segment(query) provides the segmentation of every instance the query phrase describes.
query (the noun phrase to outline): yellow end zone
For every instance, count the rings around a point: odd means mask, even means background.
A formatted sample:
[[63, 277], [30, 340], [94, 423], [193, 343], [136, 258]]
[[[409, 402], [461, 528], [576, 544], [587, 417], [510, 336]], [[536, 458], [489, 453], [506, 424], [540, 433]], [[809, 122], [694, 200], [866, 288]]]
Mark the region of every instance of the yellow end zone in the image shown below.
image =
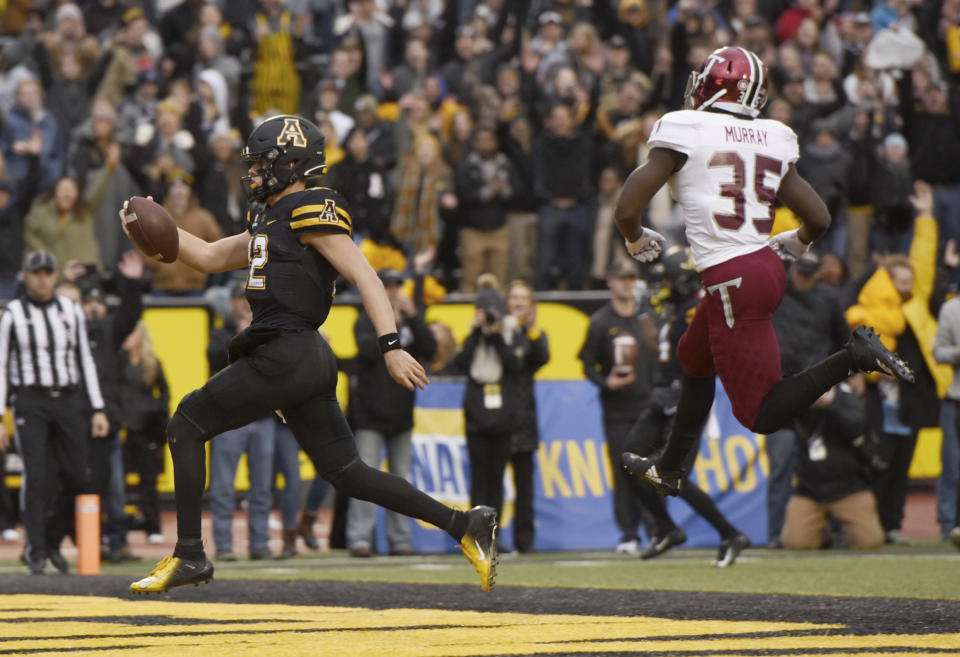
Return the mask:
[[842, 625], [780, 622], [673, 620], [649, 617], [616, 617], [406, 609], [377, 610], [337, 607], [174, 602], [74, 596], [4, 595], [0, 599], [0, 651], [4, 654], [58, 655], [71, 654], [122, 655], [263, 656], [280, 655], [284, 657], [329, 655], [419, 657], [474, 655], [541, 655], [578, 653], [597, 654], [630, 652], [711, 655], [751, 654], [776, 648], [779, 655], [828, 651], [832, 654], [909, 655], [960, 647], [960, 634], [891, 635], [845, 635]]

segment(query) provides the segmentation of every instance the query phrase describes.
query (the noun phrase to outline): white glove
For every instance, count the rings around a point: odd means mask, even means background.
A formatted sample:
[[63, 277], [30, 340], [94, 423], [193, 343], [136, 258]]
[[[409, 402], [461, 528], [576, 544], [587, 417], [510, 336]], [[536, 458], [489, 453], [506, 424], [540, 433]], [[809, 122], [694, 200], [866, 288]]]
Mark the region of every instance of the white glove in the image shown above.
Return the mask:
[[655, 260], [662, 253], [662, 244], [665, 240], [664, 236], [653, 230], [648, 228], [643, 228], [641, 236], [633, 242], [625, 240], [628, 251], [633, 258], [641, 262], [649, 262]]
[[799, 237], [799, 228], [793, 230], [781, 232], [767, 240], [767, 245], [775, 251], [783, 260], [788, 262], [796, 260], [810, 248], [810, 244], [804, 243]]

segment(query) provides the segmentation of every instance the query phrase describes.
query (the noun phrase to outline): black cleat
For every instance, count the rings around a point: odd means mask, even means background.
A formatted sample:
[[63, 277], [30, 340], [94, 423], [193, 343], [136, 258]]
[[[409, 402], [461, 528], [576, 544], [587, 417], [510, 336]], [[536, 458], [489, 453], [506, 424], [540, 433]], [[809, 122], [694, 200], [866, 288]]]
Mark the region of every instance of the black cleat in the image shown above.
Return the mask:
[[468, 524], [466, 532], [459, 543], [464, 554], [474, 567], [481, 580], [481, 587], [483, 591], [490, 591], [494, 584], [499, 560], [497, 551], [496, 538], [497, 523], [496, 512], [491, 506], [477, 506], [467, 512], [468, 518]]
[[31, 575], [44, 575], [46, 563], [46, 558], [40, 559], [32, 559], [29, 554], [31, 549], [27, 546], [20, 557], [20, 561], [27, 566]]
[[687, 537], [684, 531], [677, 526], [662, 538], [654, 538], [648, 547], [641, 553], [640, 558], [645, 560], [656, 557], [670, 549], [686, 542]]
[[857, 326], [845, 346], [846, 351], [850, 354], [855, 368], [862, 372], [882, 372], [911, 383], [915, 381], [914, 373], [908, 365], [897, 355], [885, 347], [872, 328], [865, 326]]
[[160, 593], [168, 591], [172, 588], [189, 584], [197, 585], [213, 580], [214, 566], [204, 554], [201, 560], [194, 561], [172, 556], [164, 557], [148, 576], [131, 584], [130, 589], [132, 593]]
[[744, 534], [738, 532], [736, 535], [722, 542], [718, 552], [718, 558], [715, 566], [722, 568], [730, 566], [734, 564], [739, 554], [745, 549], [750, 546], [750, 539]]
[[69, 567], [68, 563], [59, 550], [56, 550], [51, 552], [48, 558], [51, 564], [56, 570], [62, 574], [67, 574], [69, 571]]
[[655, 461], [630, 452], [624, 452], [621, 456], [622, 465], [629, 473], [645, 479], [651, 483], [658, 492], [665, 496], [676, 496], [680, 493], [682, 482], [682, 476], [678, 473], [661, 473]]

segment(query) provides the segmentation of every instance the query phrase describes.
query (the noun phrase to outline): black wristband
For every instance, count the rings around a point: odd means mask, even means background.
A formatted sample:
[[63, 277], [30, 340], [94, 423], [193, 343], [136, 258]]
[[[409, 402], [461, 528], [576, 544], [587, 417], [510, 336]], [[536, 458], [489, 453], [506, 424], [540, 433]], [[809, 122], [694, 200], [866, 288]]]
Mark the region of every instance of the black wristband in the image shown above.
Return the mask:
[[392, 350], [401, 349], [400, 338], [397, 332], [386, 334], [378, 337], [378, 342], [381, 353], [384, 354]]

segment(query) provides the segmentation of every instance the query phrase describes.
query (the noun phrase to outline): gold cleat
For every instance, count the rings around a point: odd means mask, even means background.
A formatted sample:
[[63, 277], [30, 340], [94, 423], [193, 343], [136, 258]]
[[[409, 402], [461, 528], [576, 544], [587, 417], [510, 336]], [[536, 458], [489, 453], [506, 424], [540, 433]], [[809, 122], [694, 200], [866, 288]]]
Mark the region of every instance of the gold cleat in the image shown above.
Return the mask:
[[467, 512], [468, 516], [468, 527], [460, 542], [460, 547], [466, 557], [470, 561], [481, 580], [481, 587], [483, 591], [490, 591], [494, 584], [498, 559], [495, 539], [497, 526], [496, 511], [490, 506], [477, 506]]
[[130, 589], [132, 593], [162, 593], [176, 587], [191, 584], [197, 585], [211, 581], [213, 578], [214, 566], [204, 554], [202, 560], [195, 561], [172, 556], [164, 557], [148, 576], [131, 584]]

